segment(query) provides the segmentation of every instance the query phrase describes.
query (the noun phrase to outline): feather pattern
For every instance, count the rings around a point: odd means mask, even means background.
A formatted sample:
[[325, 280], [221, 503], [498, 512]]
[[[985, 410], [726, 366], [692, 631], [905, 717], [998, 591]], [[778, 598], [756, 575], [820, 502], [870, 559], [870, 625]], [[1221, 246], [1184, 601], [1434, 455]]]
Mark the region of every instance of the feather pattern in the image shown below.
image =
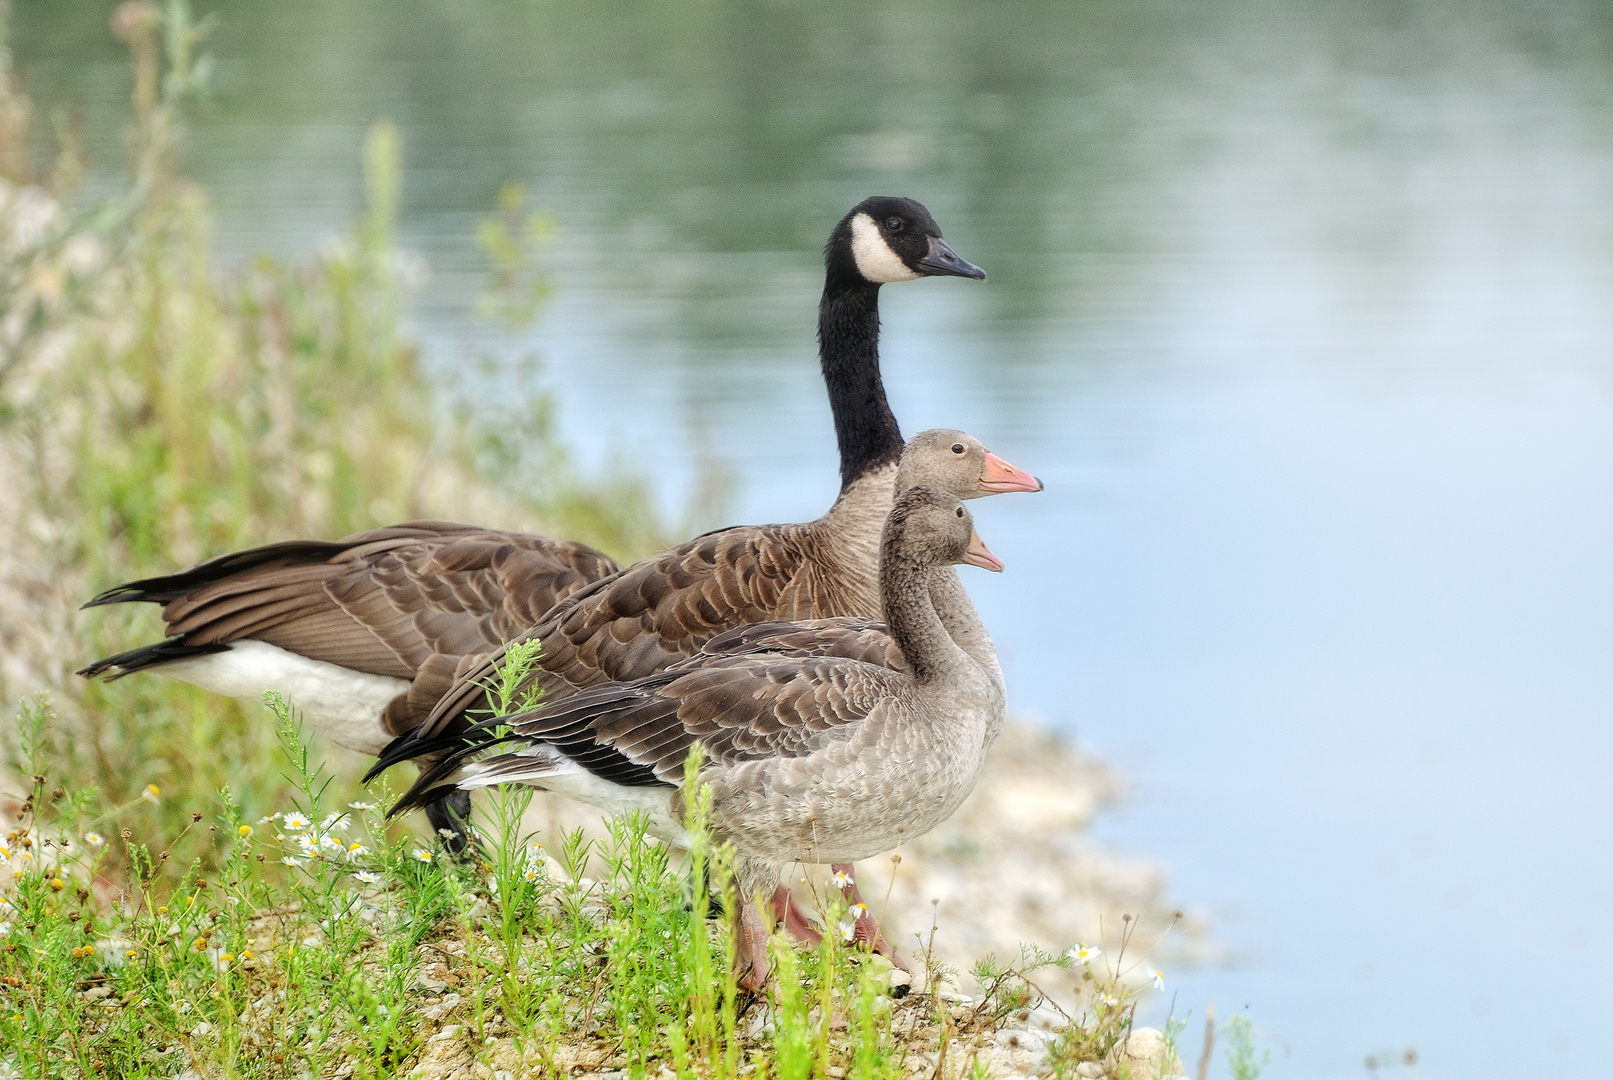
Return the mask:
[[[700, 652], [644, 679], [596, 684], [535, 710], [482, 722], [471, 729], [467, 741], [422, 775], [399, 808], [438, 797], [446, 785], [480, 786], [511, 778], [545, 787], [558, 762], [619, 788], [659, 788], [665, 792], [667, 819], [675, 821], [677, 793], [689, 752], [698, 742], [708, 758], [701, 778], [713, 786], [715, 823], [766, 883], [766, 867], [789, 861], [854, 861], [921, 834], [953, 812], [972, 786], [985, 750], [1000, 732], [1004, 699], [1001, 675], [972, 607], [956, 602], [957, 578], [949, 565], [932, 565], [963, 551], [973, 535], [967, 525], [950, 546], [909, 536], [910, 554], [887, 570], [885, 607], [902, 616], [904, 631], [896, 636], [883, 624], [852, 617], [747, 625], [711, 637]], [[949, 512], [962, 503], [935, 489], [917, 488], [898, 503], [893, 522], [902, 510], [926, 523], [963, 524]], [[508, 743], [522, 748], [489, 758], [489, 750]], [[533, 757], [549, 760], [544, 776], [534, 772]]]
[[[406, 680], [411, 686], [389, 704], [379, 720], [395, 735], [418, 726], [470, 656], [478, 659], [538, 619], [560, 600], [618, 569], [612, 560], [585, 544], [438, 521], [418, 521], [352, 535], [336, 542], [287, 541], [221, 557], [173, 575], [122, 585], [92, 600], [91, 605], [142, 600], [161, 602], [171, 641], [188, 647], [221, 646], [247, 639], [262, 641], [303, 657], [360, 672]], [[86, 675], [123, 673], [109, 660], [83, 670]]]

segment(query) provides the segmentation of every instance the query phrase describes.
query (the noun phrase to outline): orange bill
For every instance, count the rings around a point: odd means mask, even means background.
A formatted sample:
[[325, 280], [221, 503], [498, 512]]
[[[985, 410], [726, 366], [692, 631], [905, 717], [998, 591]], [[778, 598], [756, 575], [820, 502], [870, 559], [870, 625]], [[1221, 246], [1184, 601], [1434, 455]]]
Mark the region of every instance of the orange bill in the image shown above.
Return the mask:
[[978, 532], [972, 532], [970, 545], [967, 550], [965, 560], [968, 564], [973, 565], [995, 572], [1001, 572], [1004, 565], [1001, 560], [992, 553], [978, 535]]
[[1044, 485], [1038, 478], [1016, 467], [994, 454], [988, 452], [985, 457], [984, 467], [979, 482], [980, 488], [984, 491], [995, 493], [1010, 492], [1037, 492], [1043, 490]]

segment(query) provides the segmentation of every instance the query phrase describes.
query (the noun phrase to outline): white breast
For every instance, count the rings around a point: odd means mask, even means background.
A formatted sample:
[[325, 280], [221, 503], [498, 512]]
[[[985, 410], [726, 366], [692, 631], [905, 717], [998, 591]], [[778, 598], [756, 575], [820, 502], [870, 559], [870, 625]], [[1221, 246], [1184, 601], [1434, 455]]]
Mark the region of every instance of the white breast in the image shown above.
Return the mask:
[[306, 726], [341, 746], [375, 756], [393, 738], [381, 724], [381, 712], [394, 697], [408, 690], [410, 683], [402, 679], [360, 672], [302, 656], [261, 641], [243, 640], [232, 643], [227, 651], [172, 661], [155, 669], [160, 673], [200, 687], [211, 692], [249, 702], [262, 702], [265, 691], [276, 690], [300, 711]]
[[867, 213], [857, 213], [851, 223], [853, 256], [859, 271], [865, 279], [871, 282], [884, 283], [914, 280], [922, 276], [908, 267], [890, 247], [880, 232], [878, 226]]

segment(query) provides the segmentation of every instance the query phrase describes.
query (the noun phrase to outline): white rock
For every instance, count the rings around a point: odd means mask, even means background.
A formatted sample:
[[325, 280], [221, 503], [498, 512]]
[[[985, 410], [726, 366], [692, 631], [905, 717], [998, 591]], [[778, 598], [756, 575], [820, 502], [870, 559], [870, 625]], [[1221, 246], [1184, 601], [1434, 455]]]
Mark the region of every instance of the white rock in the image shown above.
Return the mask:
[[448, 1041], [456, 1038], [461, 1030], [461, 1025], [454, 1024], [446, 1026], [426, 1040], [431, 1043], [443, 1041]]
[[443, 997], [440, 1002], [424, 1010], [424, 1016], [428, 1019], [434, 1021], [440, 1021], [459, 1005], [462, 999], [462, 995], [458, 993], [451, 993]]
[[1122, 1060], [1129, 1064], [1131, 1073], [1137, 1077], [1184, 1076], [1184, 1069], [1179, 1059], [1173, 1054], [1162, 1033], [1156, 1029], [1144, 1027], [1133, 1029], [1126, 1040], [1114, 1047], [1109, 1056], [1111, 1066], [1118, 1068]]
[[1050, 1031], [1063, 1031], [1070, 1023], [1070, 1018], [1056, 1007], [1045, 1002], [1031, 1011], [1030, 1015], [1025, 1022], [1025, 1027]]
[[1095, 1080], [1106, 1075], [1104, 1066], [1096, 1062], [1089, 1061], [1080, 1063], [1076, 1066], [1075, 1075], [1086, 1080]]
[[997, 1031], [994, 1037], [996, 1044], [1000, 1047], [1020, 1049], [1036, 1054], [1040, 1054], [1045, 1052], [1052, 1038], [1047, 1032], [1041, 1030], [1009, 1028]]

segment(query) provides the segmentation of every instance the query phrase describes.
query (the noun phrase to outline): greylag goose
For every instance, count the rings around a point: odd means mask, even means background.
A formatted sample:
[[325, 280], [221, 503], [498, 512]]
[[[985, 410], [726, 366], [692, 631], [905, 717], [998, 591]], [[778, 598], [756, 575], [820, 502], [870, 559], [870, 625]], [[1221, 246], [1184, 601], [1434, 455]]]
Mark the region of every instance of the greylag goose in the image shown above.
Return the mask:
[[[585, 545], [439, 522], [413, 522], [332, 542], [292, 541], [222, 556], [173, 575], [120, 585], [94, 598], [85, 607], [134, 601], [162, 603], [169, 639], [95, 662], [79, 671], [81, 676], [114, 678], [147, 669], [241, 700], [258, 701], [269, 688], [286, 693], [312, 729], [342, 746], [371, 754], [423, 724], [460, 669], [540, 619], [556, 602], [618, 569], [610, 559]], [[849, 485], [870, 470], [893, 466], [902, 445], [879, 378], [877, 297], [880, 284], [942, 274], [983, 279], [984, 272], [952, 253], [925, 207], [909, 199], [875, 197], [858, 204], [835, 228], [826, 247], [826, 286], [820, 306], [821, 355], [841, 452], [841, 473]], [[470, 805], [426, 807], [433, 828], [451, 834], [451, 848], [464, 845], [458, 828]]]
[[[921, 485], [898, 496], [882, 530], [879, 581], [887, 630], [851, 619], [745, 627], [712, 639], [701, 652], [647, 679], [601, 684], [532, 711], [488, 720], [472, 729], [471, 740], [424, 772], [393, 812], [436, 796], [445, 783], [467, 790], [511, 781], [558, 791], [615, 812], [640, 811], [654, 835], [686, 848], [680, 787], [685, 759], [698, 742], [707, 756], [700, 780], [711, 786], [714, 836], [734, 844], [740, 905], [734, 958], [744, 986], [757, 990], [767, 978], [766, 929], [753, 899], [779, 895], [782, 868], [795, 861], [849, 863], [901, 845], [945, 821], [971, 792], [988, 749], [1002, 728], [1005, 700], [1002, 678], [986, 634], [951, 568], [962, 562], [1000, 571], [1002, 564], [980, 541], [962, 501], [947, 492]], [[510, 740], [527, 744], [512, 753], [480, 758], [487, 749]]]
[[[543, 645], [533, 676], [551, 704], [595, 684], [642, 679], [694, 654], [720, 633], [748, 624], [842, 617], [875, 621], [881, 613], [877, 555], [880, 531], [895, 491], [923, 483], [964, 499], [1011, 491], [1040, 491], [1042, 482], [991, 453], [975, 437], [950, 429], [933, 429], [917, 436], [904, 447], [896, 468], [881, 467], [856, 479], [824, 516], [805, 524], [734, 527], [702, 536], [577, 591], [509, 644], [536, 638]], [[472, 723], [470, 713], [486, 705], [486, 691], [505, 655], [502, 649], [462, 673], [421, 728], [383, 751], [370, 777], [398, 762], [443, 751]]]

